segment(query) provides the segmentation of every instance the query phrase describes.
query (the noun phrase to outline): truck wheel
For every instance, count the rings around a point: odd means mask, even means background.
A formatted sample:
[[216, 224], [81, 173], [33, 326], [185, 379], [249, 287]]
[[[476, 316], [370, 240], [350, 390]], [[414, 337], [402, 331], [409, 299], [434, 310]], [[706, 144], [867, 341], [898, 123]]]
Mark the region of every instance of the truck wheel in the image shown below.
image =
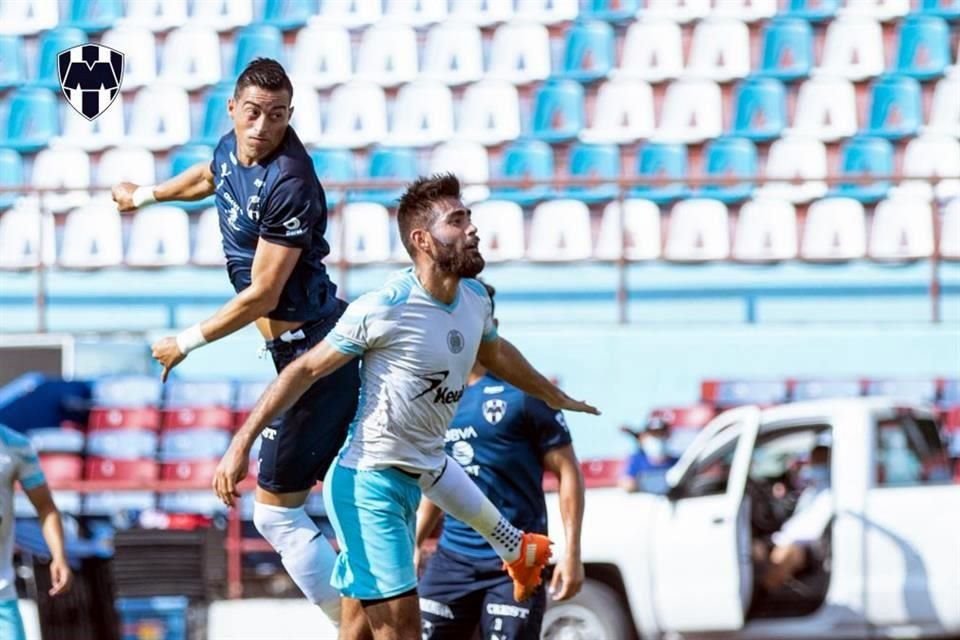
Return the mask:
[[580, 592], [572, 599], [557, 603], [550, 602], [544, 616], [541, 636], [542, 640], [629, 640], [635, 637], [630, 617], [617, 593], [605, 584], [594, 580], [586, 579]]

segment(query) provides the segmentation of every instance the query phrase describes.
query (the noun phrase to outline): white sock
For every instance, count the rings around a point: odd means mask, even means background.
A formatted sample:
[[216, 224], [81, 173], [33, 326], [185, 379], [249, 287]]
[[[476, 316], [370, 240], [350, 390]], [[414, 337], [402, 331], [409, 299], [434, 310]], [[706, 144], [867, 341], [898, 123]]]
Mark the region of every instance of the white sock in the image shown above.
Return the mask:
[[511, 563], [519, 558], [522, 538], [522, 532], [510, 523], [481, 491], [457, 462], [448, 457], [445, 467], [435, 475], [423, 474], [420, 483], [422, 492], [430, 500], [444, 511], [470, 526], [482, 535], [504, 561]]
[[340, 613], [340, 593], [330, 585], [330, 578], [336, 558], [336, 553], [302, 506], [295, 508], [283, 507], [254, 502], [254, 523], [257, 529], [279, 554], [283, 565], [294, 582], [312, 603], [318, 605], [335, 625], [339, 625]]

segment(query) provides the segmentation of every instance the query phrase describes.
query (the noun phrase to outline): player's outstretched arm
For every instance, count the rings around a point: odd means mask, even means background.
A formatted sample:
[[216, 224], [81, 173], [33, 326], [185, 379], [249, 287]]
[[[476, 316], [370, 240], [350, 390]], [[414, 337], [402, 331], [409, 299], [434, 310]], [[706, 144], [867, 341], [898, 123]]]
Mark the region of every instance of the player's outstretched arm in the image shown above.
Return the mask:
[[478, 353], [478, 359], [481, 364], [495, 375], [525, 392], [545, 402], [553, 408], [600, 415], [599, 410], [585, 402], [575, 400], [570, 397], [535, 369], [513, 344], [499, 336], [491, 340], [481, 343]]
[[41, 526], [42, 535], [51, 553], [50, 574], [52, 585], [48, 595], [56, 596], [69, 590], [72, 582], [72, 574], [67, 562], [64, 543], [64, 536], [60, 514], [55, 504], [47, 484], [42, 484], [24, 491], [36, 510]]
[[550, 592], [554, 600], [564, 600], [574, 596], [581, 590], [585, 575], [581, 557], [580, 536], [584, 512], [585, 494], [583, 475], [572, 445], [566, 445], [549, 450], [544, 456], [544, 467], [557, 475], [559, 479], [559, 492], [560, 512], [565, 535], [565, 549], [564, 556], [558, 560], [550, 585]]
[[177, 200], [182, 201], [194, 201], [210, 196], [215, 192], [214, 177], [208, 163], [201, 162], [193, 165], [181, 173], [158, 185], [138, 185], [128, 182], [121, 182], [113, 187], [112, 196], [121, 212], [132, 211], [144, 205], [160, 202]]

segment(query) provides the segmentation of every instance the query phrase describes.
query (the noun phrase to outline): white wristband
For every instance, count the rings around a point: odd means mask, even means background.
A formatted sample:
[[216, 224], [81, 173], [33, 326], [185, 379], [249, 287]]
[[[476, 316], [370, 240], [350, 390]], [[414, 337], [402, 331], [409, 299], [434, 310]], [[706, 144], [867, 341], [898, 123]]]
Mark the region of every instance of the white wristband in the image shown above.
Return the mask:
[[152, 204], [157, 202], [154, 192], [155, 186], [153, 185], [136, 187], [132, 195], [132, 202], [134, 207], [138, 208], [142, 206]]
[[176, 335], [176, 344], [183, 355], [188, 355], [191, 351], [207, 344], [207, 341], [203, 335], [199, 325], [195, 325]]

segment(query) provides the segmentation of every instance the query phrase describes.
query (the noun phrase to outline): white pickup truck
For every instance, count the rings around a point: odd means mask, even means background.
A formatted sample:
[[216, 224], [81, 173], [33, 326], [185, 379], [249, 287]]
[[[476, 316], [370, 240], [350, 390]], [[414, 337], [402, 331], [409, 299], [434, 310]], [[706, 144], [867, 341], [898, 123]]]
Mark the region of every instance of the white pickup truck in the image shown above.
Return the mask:
[[[582, 592], [570, 601], [550, 606], [545, 617], [543, 639], [630, 640], [637, 638], [823, 638], [960, 637], [960, 485], [950, 483], [946, 456], [931, 411], [890, 399], [859, 398], [797, 403], [770, 408], [742, 407], [721, 414], [702, 430], [667, 476], [668, 495], [628, 493], [616, 488], [588, 490], [581, 545], [587, 578]], [[758, 588], [751, 549], [759, 536], [756, 517], [772, 507], [758, 503], [757, 496], [769, 496], [776, 477], [786, 477], [817, 443], [830, 442], [833, 519], [824, 536], [825, 558], [796, 578], [785, 598]], [[548, 494], [552, 538], [562, 546], [563, 536], [556, 494]]]

